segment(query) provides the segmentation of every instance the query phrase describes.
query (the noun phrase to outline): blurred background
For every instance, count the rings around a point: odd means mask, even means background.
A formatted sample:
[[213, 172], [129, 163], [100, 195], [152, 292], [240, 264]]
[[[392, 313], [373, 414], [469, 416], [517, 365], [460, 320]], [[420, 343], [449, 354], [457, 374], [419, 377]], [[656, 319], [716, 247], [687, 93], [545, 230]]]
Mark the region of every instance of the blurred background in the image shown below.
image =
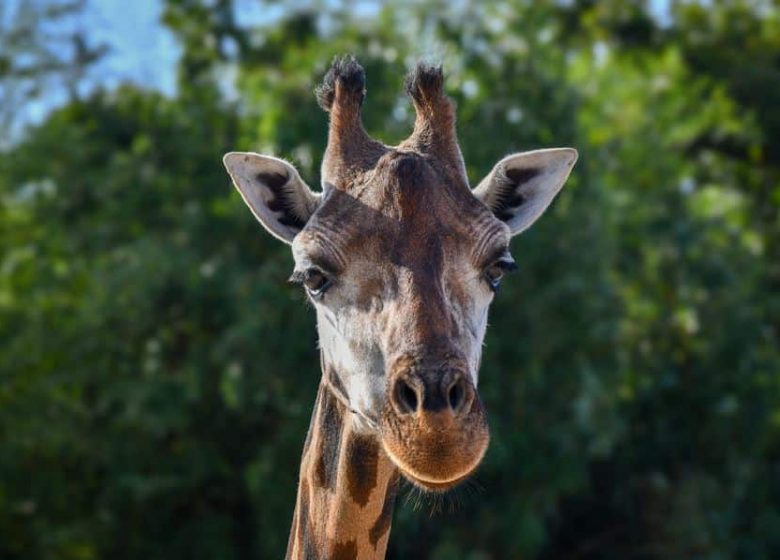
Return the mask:
[[559, 199], [535, 227], [512, 243], [521, 271], [506, 282], [491, 313], [480, 386], [490, 417], [493, 443], [473, 483], [440, 500], [400, 496], [387, 557], [394, 559], [780, 559], [780, 5], [777, 1], [557, 0], [375, 2], [220, 0], [1, 0], [0, 5], [0, 559], [276, 559], [284, 555], [294, 503], [299, 460], [320, 374], [313, 314], [300, 291], [285, 282], [293, 264], [288, 248], [262, 231], [229, 183], [220, 156], [231, 149], [272, 153], [293, 160], [309, 183], [316, 186], [328, 121], [311, 94], [335, 54], [354, 52], [366, 67], [369, 88], [363, 117], [371, 134], [393, 144], [410, 132], [413, 114], [401, 91], [404, 73], [418, 58], [444, 62], [450, 94], [458, 104], [460, 143], [474, 184], [507, 152], [574, 145], [581, 158]]

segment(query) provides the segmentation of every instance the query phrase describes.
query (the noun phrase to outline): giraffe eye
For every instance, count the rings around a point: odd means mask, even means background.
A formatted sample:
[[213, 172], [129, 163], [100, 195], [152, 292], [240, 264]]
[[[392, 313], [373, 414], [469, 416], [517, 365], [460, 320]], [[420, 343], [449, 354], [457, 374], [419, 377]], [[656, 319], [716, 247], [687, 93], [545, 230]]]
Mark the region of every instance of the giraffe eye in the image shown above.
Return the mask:
[[332, 284], [332, 280], [323, 272], [317, 268], [311, 268], [294, 272], [289, 280], [294, 283], [302, 284], [310, 296], [315, 299], [319, 299]]
[[487, 267], [484, 272], [484, 278], [490, 288], [493, 292], [497, 292], [500, 287], [501, 282], [506, 272], [516, 269], [516, 263], [510, 258], [503, 258], [494, 262]]
[[306, 270], [303, 283], [308, 293], [315, 298], [321, 297], [333, 282], [321, 271], [315, 268]]

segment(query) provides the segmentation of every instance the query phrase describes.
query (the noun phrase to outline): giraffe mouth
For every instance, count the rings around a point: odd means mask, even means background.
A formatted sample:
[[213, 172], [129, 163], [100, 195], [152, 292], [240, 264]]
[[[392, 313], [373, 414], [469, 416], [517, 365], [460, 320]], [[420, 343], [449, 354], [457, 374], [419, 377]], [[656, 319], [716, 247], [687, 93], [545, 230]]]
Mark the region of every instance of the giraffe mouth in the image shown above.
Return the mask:
[[430, 481], [417, 478], [407, 472], [403, 475], [417, 487], [430, 492], [445, 492], [453, 488], [468, 479], [471, 475], [473, 471], [449, 481], [443, 482]]
[[487, 448], [487, 441], [484, 448], [477, 458], [472, 467], [465, 472], [457, 474], [450, 478], [441, 478], [433, 479], [429, 476], [421, 473], [409, 465], [405, 464], [389, 450], [387, 445], [384, 446], [386, 452], [393, 462], [399, 469], [405, 478], [417, 487], [428, 492], [440, 493], [445, 492], [457, 486], [469, 478], [475, 472], [481, 461]]

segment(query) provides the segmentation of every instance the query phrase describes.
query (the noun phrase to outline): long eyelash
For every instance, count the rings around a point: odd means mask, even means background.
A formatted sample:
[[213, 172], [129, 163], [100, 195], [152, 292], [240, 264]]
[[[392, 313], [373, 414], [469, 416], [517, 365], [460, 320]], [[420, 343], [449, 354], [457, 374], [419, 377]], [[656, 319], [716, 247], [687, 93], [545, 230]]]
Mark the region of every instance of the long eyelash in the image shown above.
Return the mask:
[[307, 276], [307, 271], [302, 270], [298, 270], [293, 272], [291, 276], [288, 278], [288, 282], [295, 284], [302, 284], [305, 280]]
[[511, 272], [517, 270], [518, 266], [514, 260], [501, 260], [495, 263], [503, 270], [507, 272]]

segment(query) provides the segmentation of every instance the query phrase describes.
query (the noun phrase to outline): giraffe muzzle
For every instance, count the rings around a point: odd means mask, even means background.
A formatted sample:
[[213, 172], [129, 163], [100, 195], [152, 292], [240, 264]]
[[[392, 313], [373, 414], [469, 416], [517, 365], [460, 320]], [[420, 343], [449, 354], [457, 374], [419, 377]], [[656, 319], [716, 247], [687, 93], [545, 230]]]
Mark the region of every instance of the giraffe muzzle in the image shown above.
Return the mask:
[[388, 401], [381, 418], [381, 434], [384, 448], [395, 464], [409, 480], [426, 490], [443, 491], [463, 481], [477, 468], [488, 446], [489, 432], [484, 409], [474, 386], [467, 374], [459, 370], [406, 371], [396, 375], [389, 385]]

